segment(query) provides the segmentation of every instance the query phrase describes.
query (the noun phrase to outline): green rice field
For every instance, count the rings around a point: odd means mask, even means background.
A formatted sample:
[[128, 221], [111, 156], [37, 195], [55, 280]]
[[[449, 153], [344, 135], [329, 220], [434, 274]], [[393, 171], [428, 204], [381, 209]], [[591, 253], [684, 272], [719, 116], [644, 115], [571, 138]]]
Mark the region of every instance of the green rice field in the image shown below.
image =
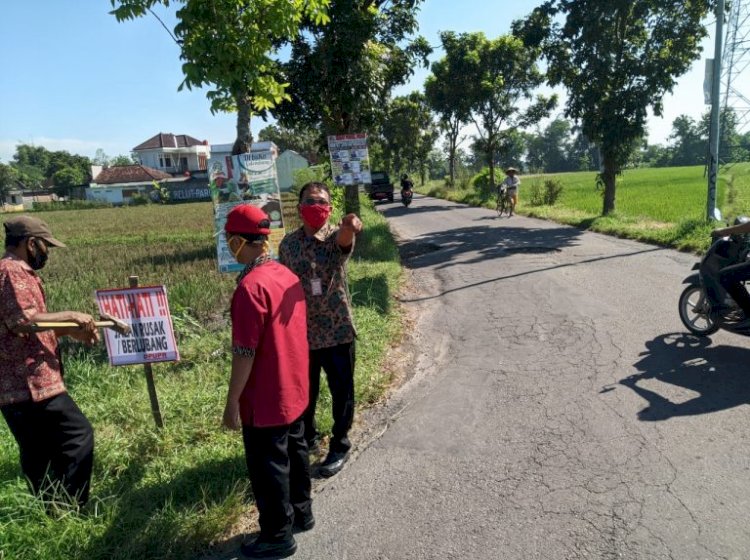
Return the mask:
[[[703, 251], [709, 243], [709, 231], [717, 226], [706, 223], [707, 178], [703, 166], [694, 167], [629, 169], [617, 178], [616, 213], [602, 218], [602, 195], [595, 185], [596, 172], [565, 173], [522, 177], [517, 213], [548, 219], [582, 228], [691, 251]], [[724, 167], [720, 171], [717, 196], [717, 206], [725, 218], [732, 219], [737, 216], [750, 214], [750, 164], [745, 163]], [[495, 201], [483, 199], [474, 189], [447, 189], [438, 182], [431, 182], [421, 188], [421, 192], [461, 202], [494, 208]], [[542, 184], [547, 179], [559, 181], [563, 188], [560, 198], [553, 206], [531, 206], [528, 201], [529, 190], [535, 182]]]

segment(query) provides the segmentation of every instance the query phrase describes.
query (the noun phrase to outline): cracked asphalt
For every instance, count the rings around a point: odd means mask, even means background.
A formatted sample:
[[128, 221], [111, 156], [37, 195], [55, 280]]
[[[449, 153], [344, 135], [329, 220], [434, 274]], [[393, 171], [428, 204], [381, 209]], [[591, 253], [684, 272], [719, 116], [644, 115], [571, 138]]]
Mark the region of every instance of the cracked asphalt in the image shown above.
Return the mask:
[[401, 301], [417, 318], [411, 342], [410, 379], [391, 399], [341, 474], [319, 485], [314, 504], [317, 526], [298, 537], [300, 559], [676, 559], [750, 559], [750, 483], [750, 407], [750, 340], [721, 332], [708, 340], [687, 336], [676, 311], [681, 282], [697, 259], [691, 255], [522, 217], [497, 218], [494, 212], [416, 195], [409, 210], [397, 203], [379, 205], [401, 242], [410, 288]]

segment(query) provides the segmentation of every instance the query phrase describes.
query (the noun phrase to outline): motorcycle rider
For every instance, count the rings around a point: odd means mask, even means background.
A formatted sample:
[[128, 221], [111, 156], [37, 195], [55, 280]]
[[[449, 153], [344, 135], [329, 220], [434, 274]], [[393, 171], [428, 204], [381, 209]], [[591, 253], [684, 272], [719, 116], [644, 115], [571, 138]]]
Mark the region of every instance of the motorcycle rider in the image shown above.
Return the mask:
[[[744, 286], [742, 281], [750, 280], [750, 260], [737, 264], [731, 265], [721, 269], [719, 276], [719, 280], [721, 284], [745, 313], [745, 321], [750, 321], [750, 296]], [[716, 238], [750, 233], [750, 219], [733, 226], [717, 229], [711, 232], [712, 238]]]
[[401, 177], [400, 183], [401, 189], [401, 196], [403, 201], [405, 193], [407, 197], [411, 197], [413, 188], [413, 182], [409, 179], [407, 174], [403, 173]]

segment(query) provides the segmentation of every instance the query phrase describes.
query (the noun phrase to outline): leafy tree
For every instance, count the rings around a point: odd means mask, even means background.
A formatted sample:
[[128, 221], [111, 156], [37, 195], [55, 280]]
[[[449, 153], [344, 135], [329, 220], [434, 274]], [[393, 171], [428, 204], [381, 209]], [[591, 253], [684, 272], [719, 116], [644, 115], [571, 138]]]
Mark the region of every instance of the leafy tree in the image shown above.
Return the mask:
[[50, 151], [42, 146], [36, 146], [25, 144], [19, 144], [16, 148], [16, 152], [10, 165], [14, 170], [18, 181], [24, 188], [41, 188], [52, 183], [52, 178], [57, 171], [67, 168], [75, 169], [88, 179], [90, 171], [90, 161], [87, 157], [74, 154], [64, 151]]
[[564, 85], [568, 92], [565, 114], [581, 124], [583, 133], [600, 147], [603, 159], [603, 168], [599, 180], [604, 185], [603, 215], [615, 211], [616, 176], [621, 172], [633, 149], [644, 134], [649, 106], [657, 117], [662, 114], [662, 102], [664, 95], [672, 90], [677, 78], [685, 72], [701, 51], [700, 43], [707, 33], [702, 21], [710, 10], [710, 0], [548, 0], [533, 11], [526, 20], [513, 22], [514, 33], [523, 38], [527, 46], [540, 46], [548, 62], [548, 75], [551, 85]]
[[[427, 102], [431, 108], [438, 116], [440, 129], [445, 136], [448, 151], [449, 173], [449, 183], [452, 187], [455, 182], [456, 152], [461, 141], [460, 134], [462, 127], [469, 121], [470, 109], [463, 82], [453, 78], [460, 73], [464, 60], [446, 56], [431, 65], [432, 74], [425, 81], [425, 93]], [[443, 37], [444, 33], [441, 33], [441, 41], [445, 44]]]
[[109, 167], [124, 166], [133, 165], [135, 162], [131, 156], [122, 154], [112, 157], [109, 161]]
[[642, 159], [643, 165], [650, 167], [667, 167], [672, 165], [673, 156], [672, 149], [659, 144], [646, 144], [642, 150]]
[[678, 166], [697, 165], [705, 162], [707, 153], [708, 143], [707, 138], [701, 130], [698, 124], [690, 117], [686, 115], [679, 115], [672, 123], [672, 131], [668, 139], [673, 140], [671, 165]]
[[422, 183], [424, 183], [428, 165], [428, 157], [439, 135], [436, 125], [433, 121], [433, 117], [424, 95], [418, 92], [413, 93], [393, 99], [389, 105], [382, 129], [386, 159], [390, 162], [390, 166], [400, 174], [406, 171], [419, 171]]
[[449, 170], [448, 167], [444, 152], [439, 149], [432, 149], [428, 155], [427, 160], [427, 172], [429, 179], [442, 178], [446, 176]]
[[[307, 19], [322, 27], [328, 20], [325, 9], [330, 0], [181, 0], [172, 0], [171, 4], [181, 6], [176, 13], [178, 22], [171, 34], [180, 48], [184, 78], [178, 89], [209, 86], [214, 88], [207, 93], [213, 111], [237, 111], [237, 138], [233, 147], [233, 154], [248, 152], [252, 141], [249, 121], [254, 113], [261, 113], [288, 98], [285, 84], [279, 80], [274, 54], [282, 44], [296, 36], [303, 19]], [[171, 0], [110, 0], [113, 8], [112, 12], [119, 21], [129, 20], [152, 13], [151, 8], [158, 4], [169, 6]]]
[[509, 129], [501, 136], [500, 143], [498, 147], [498, 156], [497, 160], [500, 166], [504, 168], [511, 166], [522, 168], [523, 156], [527, 149], [527, 136], [523, 131], [516, 129]]
[[304, 127], [287, 128], [279, 125], [269, 125], [259, 131], [258, 138], [262, 141], [272, 141], [279, 147], [280, 151], [293, 150], [306, 158], [311, 165], [315, 165], [325, 160], [325, 156], [321, 152], [321, 147], [325, 145], [325, 140], [320, 133], [313, 129]]
[[[549, 114], [556, 103], [556, 97], [547, 98], [541, 95], [532, 101], [532, 91], [543, 83], [543, 76], [536, 66], [537, 49], [525, 47], [521, 40], [508, 34], [493, 40], [487, 39], [483, 33], [456, 34], [452, 32], [446, 32], [441, 35], [447, 59], [461, 61], [450, 66], [456, 73], [450, 75], [450, 79], [462, 82], [470, 112], [468, 117], [476, 125], [479, 136], [477, 145], [483, 146], [485, 160], [489, 168], [490, 189], [495, 186], [495, 171], [496, 157], [505, 137], [513, 130], [533, 125]], [[523, 101], [529, 102], [526, 107], [522, 108]]]
[[101, 166], [105, 168], [109, 166], [110, 162], [110, 157], [106, 154], [102, 148], [98, 148], [95, 153], [94, 159], [93, 157], [92, 162], [95, 165]]
[[575, 136], [568, 149], [567, 157], [571, 170], [589, 171], [599, 169], [599, 160], [596, 147], [579, 131]]
[[7, 164], [0, 163], [0, 206], [4, 205], [5, 200], [9, 193], [17, 187], [17, 175], [14, 168]]
[[570, 171], [574, 168], [568, 161], [568, 154], [572, 137], [571, 126], [567, 120], [561, 119], [554, 119], [546, 128], [544, 132], [545, 144], [545, 149], [546, 171], [551, 172], [559, 172]]
[[543, 172], [545, 167], [545, 141], [541, 130], [536, 133], [526, 133], [526, 163], [529, 170], [533, 172]]
[[549, 172], [562, 172], [574, 170], [579, 168], [575, 156], [571, 157], [573, 135], [570, 122], [564, 119], [557, 118], [549, 123], [544, 130], [535, 135], [531, 135], [527, 155], [527, 161], [533, 169]]
[[54, 182], [55, 192], [61, 196], [70, 196], [70, 192], [73, 187], [79, 186], [85, 183], [87, 177], [80, 169], [72, 167], [65, 167], [55, 172], [52, 178]]
[[432, 51], [424, 38], [407, 39], [418, 29], [416, 14], [421, 0], [331, 0], [329, 7], [330, 25], [324, 26], [308, 18], [304, 25], [304, 32], [294, 40], [290, 59], [282, 65], [283, 76], [290, 85], [288, 91], [292, 100], [276, 107], [272, 112], [282, 125], [291, 128], [302, 125], [312, 128], [320, 128], [325, 135], [374, 131], [381, 120], [393, 89], [407, 80], [418, 60], [427, 65], [427, 55]]
[[[723, 107], [720, 112], [720, 125], [719, 158], [722, 163], [747, 161], [749, 152], [741, 144], [742, 139], [737, 130], [738, 126], [738, 118], [736, 113], [732, 107]], [[700, 133], [704, 138], [708, 138], [711, 115], [709, 110], [703, 116], [698, 129]], [[705, 140], [703, 154], [708, 150], [705, 144], [708, 140]]]

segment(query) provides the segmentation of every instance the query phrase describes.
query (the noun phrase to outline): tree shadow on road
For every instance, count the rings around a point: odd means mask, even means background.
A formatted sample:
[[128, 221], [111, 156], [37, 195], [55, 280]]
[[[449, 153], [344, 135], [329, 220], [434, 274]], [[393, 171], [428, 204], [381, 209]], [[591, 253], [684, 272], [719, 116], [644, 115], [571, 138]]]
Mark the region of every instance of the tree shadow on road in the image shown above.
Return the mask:
[[[643, 421], [659, 421], [680, 416], [690, 416], [711, 413], [750, 403], [750, 375], [745, 365], [750, 362], [750, 350], [741, 347], [721, 346], [711, 347], [710, 339], [679, 333], [669, 333], [658, 337], [646, 343], [647, 350], [641, 354], [641, 359], [633, 365], [641, 372], [622, 379], [619, 383], [630, 388], [650, 404], [638, 413], [638, 418]], [[673, 402], [669, 397], [638, 385], [639, 381], [653, 379], [698, 393], [696, 397], [683, 402]]]
[[[497, 227], [486, 225], [474, 225], [430, 234], [408, 241], [400, 246], [403, 264], [409, 268], [416, 269], [429, 266], [445, 268], [459, 264], [469, 264], [507, 257], [513, 254], [524, 252], [533, 253], [554, 253], [577, 244], [582, 232], [570, 227], [557, 227], [531, 228], [508, 225]], [[477, 253], [469, 258], [459, 258], [468, 253]]]
[[421, 204], [417, 206], [404, 207], [400, 202], [397, 206], [394, 206], [380, 210], [383, 216], [387, 218], [392, 218], [411, 215], [438, 212], [450, 211], [459, 208], [465, 208], [465, 205], [455, 204]]

